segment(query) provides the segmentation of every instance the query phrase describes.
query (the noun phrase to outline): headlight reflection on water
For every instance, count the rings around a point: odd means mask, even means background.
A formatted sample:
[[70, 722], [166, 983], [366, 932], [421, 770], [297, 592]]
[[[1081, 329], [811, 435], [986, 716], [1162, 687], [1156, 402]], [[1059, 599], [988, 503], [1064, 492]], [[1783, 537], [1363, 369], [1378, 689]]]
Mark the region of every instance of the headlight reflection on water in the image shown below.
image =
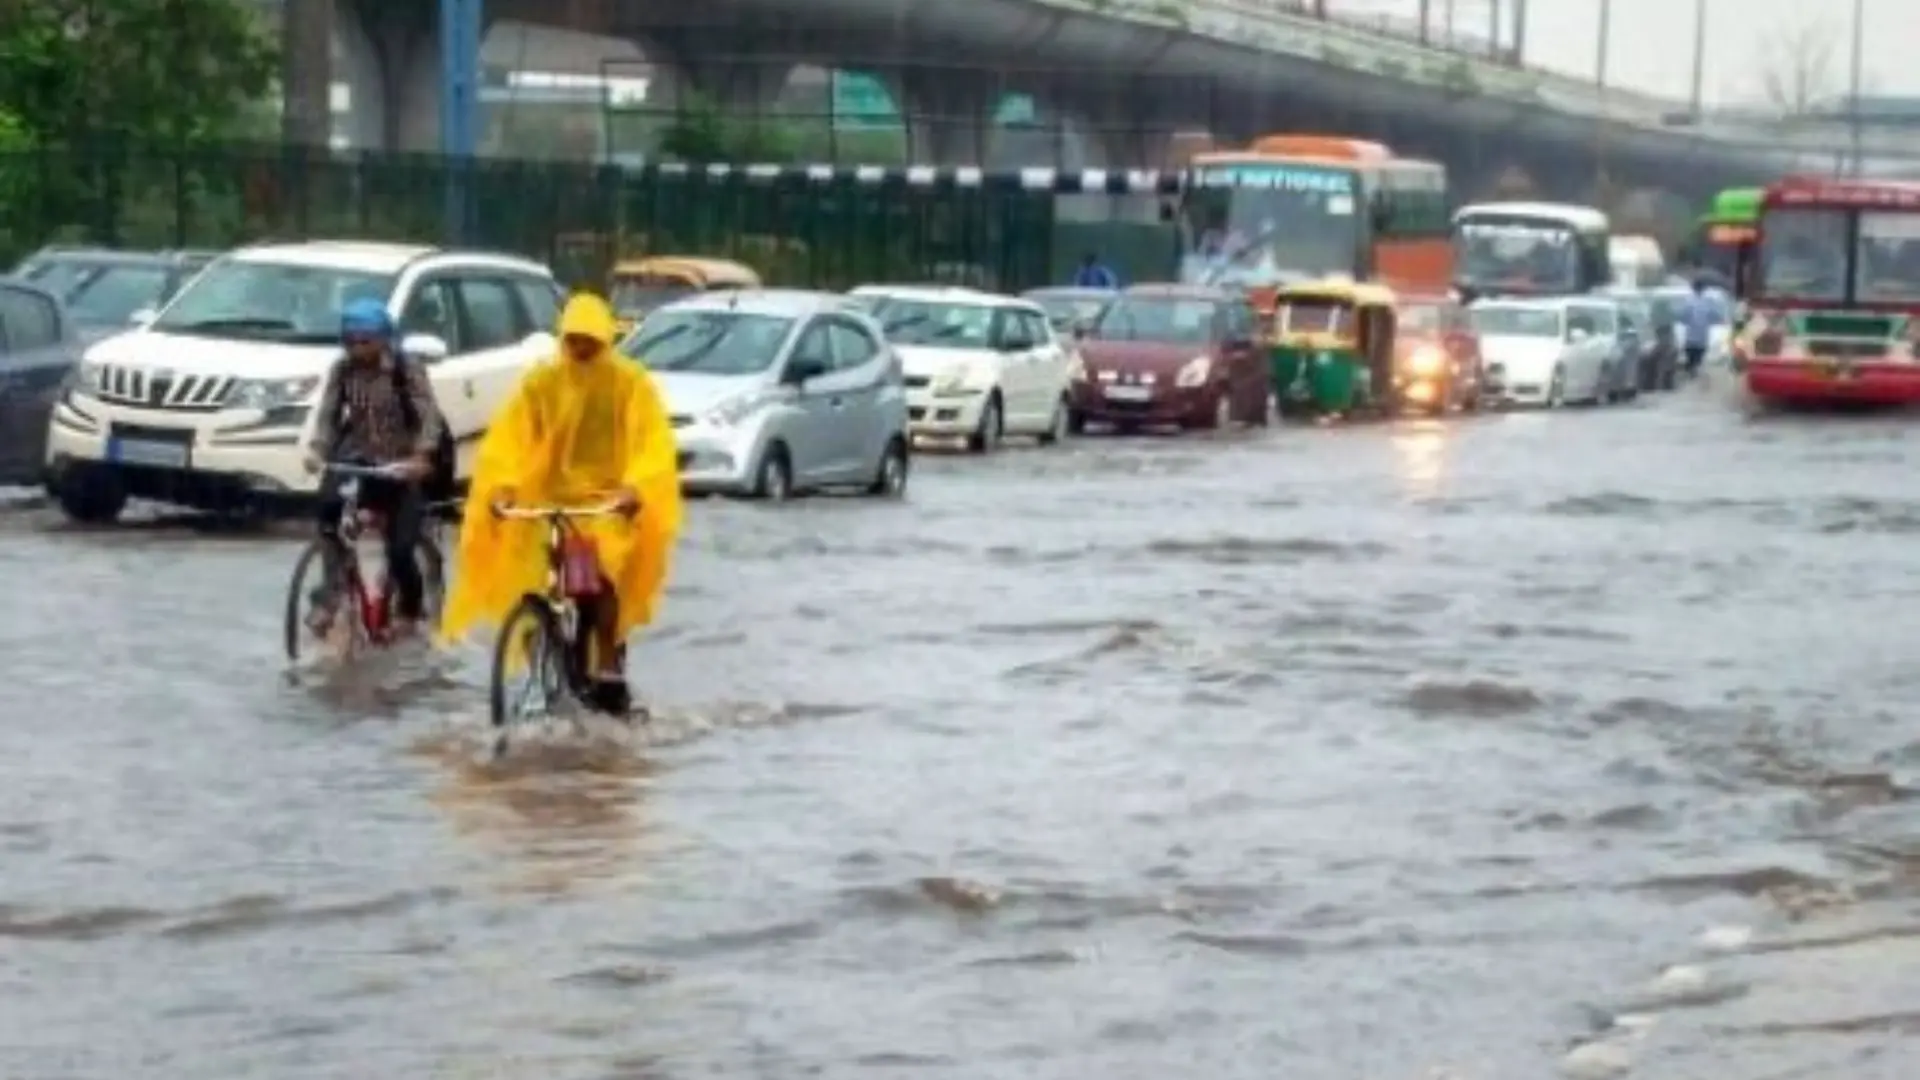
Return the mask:
[[1448, 422], [1440, 419], [1425, 419], [1401, 423], [1391, 437], [1396, 460], [1396, 473], [1406, 494], [1415, 499], [1431, 498], [1443, 494], [1447, 484], [1450, 431]]

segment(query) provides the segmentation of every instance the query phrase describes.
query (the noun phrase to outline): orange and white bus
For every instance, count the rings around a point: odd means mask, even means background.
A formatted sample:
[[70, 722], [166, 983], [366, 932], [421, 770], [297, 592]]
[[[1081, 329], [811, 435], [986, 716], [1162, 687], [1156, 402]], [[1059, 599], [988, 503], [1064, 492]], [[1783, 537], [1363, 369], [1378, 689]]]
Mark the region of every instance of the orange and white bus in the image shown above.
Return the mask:
[[1342, 136], [1274, 133], [1255, 140], [1248, 149], [1200, 152], [1191, 157], [1181, 211], [1181, 278], [1189, 283], [1243, 286], [1255, 294], [1256, 303], [1269, 299], [1274, 289], [1293, 282], [1339, 275], [1425, 293], [1444, 293], [1452, 283], [1448, 179], [1445, 167], [1438, 162], [1400, 157], [1380, 143]]

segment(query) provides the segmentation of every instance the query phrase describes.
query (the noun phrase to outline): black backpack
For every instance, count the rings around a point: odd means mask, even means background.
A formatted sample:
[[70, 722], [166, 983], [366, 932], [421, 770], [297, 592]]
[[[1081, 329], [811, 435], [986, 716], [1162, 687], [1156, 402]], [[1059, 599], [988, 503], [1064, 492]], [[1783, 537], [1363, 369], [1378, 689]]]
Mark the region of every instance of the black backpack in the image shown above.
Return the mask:
[[[446, 427], [443, 416], [442, 432], [430, 459], [430, 471], [421, 484], [423, 497], [429, 502], [447, 502], [456, 498], [456, 449], [450, 430]], [[408, 357], [396, 354], [392, 372], [393, 390], [405, 415], [404, 419], [409, 432], [418, 434], [424, 420], [417, 414], [409, 390], [407, 365], [413, 363]], [[344, 434], [351, 419], [345, 416], [346, 401], [343, 393], [337, 400], [334, 428]], [[333, 377], [338, 378], [344, 372], [338, 366]], [[339, 365], [347, 363], [343, 358]]]

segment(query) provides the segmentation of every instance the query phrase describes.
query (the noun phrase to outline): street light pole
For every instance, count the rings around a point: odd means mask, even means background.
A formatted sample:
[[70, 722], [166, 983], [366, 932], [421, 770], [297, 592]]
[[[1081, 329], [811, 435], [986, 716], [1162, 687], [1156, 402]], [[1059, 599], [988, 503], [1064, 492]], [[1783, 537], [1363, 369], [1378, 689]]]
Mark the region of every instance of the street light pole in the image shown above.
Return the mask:
[[1703, 84], [1705, 49], [1705, 37], [1707, 25], [1707, 0], [1695, 0], [1695, 18], [1690, 99], [1690, 113], [1697, 124], [1703, 109]]
[[1611, 0], [1600, 0], [1595, 79], [1597, 86], [1603, 89], [1607, 86], [1607, 74], [1611, 19]]
[[1861, 104], [1863, 89], [1864, 16], [1864, 0], [1854, 0], [1851, 55], [1850, 100], [1849, 106], [1852, 171], [1857, 177], [1863, 169], [1862, 155]]

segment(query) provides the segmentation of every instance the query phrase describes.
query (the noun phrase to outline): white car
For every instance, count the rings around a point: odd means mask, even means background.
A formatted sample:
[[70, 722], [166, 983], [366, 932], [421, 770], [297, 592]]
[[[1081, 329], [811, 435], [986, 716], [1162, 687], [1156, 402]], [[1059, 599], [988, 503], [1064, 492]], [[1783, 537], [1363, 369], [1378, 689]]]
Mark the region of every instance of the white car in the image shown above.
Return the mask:
[[1042, 308], [1030, 301], [959, 287], [862, 286], [851, 293], [854, 300], [868, 303], [903, 365], [911, 429], [916, 436], [964, 438], [973, 453], [991, 452], [1005, 436], [1032, 436], [1044, 444], [1060, 441], [1068, 430], [1071, 356], [1056, 336]]
[[137, 314], [139, 328], [88, 348], [51, 416], [46, 458], [48, 490], [72, 519], [96, 522], [116, 518], [129, 496], [224, 513], [298, 506], [315, 494], [319, 480], [302, 467], [323, 379], [339, 352], [340, 311], [347, 301], [367, 297], [384, 299], [402, 331], [404, 349], [426, 363], [466, 476], [473, 448], [492, 414], [531, 364], [551, 355], [562, 292], [547, 267], [517, 257], [393, 244], [325, 241], [248, 247], [217, 258], [158, 311]]
[[1469, 318], [1479, 338], [1487, 396], [1503, 404], [1555, 408], [1568, 403], [1602, 403], [1607, 399], [1617, 352], [1617, 308], [1601, 300], [1568, 297], [1528, 299], [1489, 299], [1473, 304]]

